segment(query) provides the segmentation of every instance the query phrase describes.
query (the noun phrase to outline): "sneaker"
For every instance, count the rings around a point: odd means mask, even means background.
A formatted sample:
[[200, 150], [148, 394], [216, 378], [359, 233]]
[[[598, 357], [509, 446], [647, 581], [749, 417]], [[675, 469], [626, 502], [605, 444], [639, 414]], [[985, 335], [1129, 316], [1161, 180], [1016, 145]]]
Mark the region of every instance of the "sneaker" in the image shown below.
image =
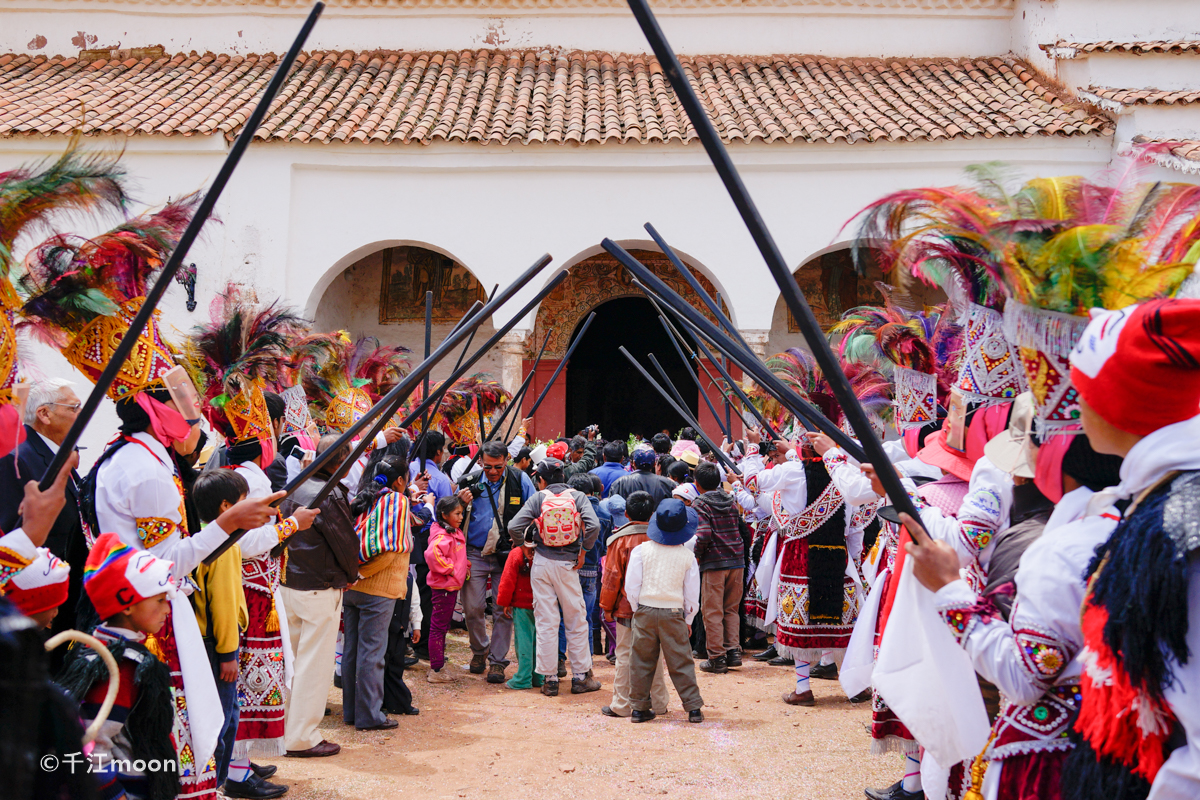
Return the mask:
[[545, 696], [550, 697], [554, 697], [558, 696], [559, 688], [559, 681], [556, 679], [545, 679], [541, 688], [541, 693]]
[[497, 684], [504, 683], [506, 679], [504, 664], [491, 664], [485, 681], [490, 684]]
[[565, 659], [560, 658], [558, 661], [557, 673], [557, 677], [561, 679], [567, 676], [567, 670], [566, 663]]
[[430, 669], [427, 674], [427, 682], [433, 684], [442, 684], [455, 682], [458, 679], [450, 672], [444, 668], [437, 671]]
[[711, 659], [701, 661], [699, 664], [699, 669], [704, 672], [716, 674], [722, 674], [727, 673], [728, 667], [726, 657], [722, 655]]
[[727, 651], [726, 656], [726, 663], [728, 667], [733, 668], [743, 666], [742, 652], [737, 648]]
[[574, 694], [588, 693], [600, 690], [602, 685], [598, 680], [594, 678], [592, 670], [588, 670], [583, 676], [576, 676], [572, 678], [571, 693]]
[[476, 675], [483, 674], [487, 666], [487, 658], [486, 654], [480, 654], [478, 655], [473, 655], [468, 668], [470, 673]]

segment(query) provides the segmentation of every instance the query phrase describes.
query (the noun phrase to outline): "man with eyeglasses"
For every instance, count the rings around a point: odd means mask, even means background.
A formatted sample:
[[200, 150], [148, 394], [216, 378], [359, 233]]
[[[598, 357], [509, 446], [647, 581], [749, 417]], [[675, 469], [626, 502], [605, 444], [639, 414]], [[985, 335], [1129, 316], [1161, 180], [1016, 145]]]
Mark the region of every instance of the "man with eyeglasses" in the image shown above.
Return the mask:
[[514, 622], [495, 608], [491, 638], [487, 633], [485, 616], [487, 579], [491, 577], [497, 587], [512, 544], [508, 534], [508, 525], [536, 490], [529, 476], [509, 465], [507, 447], [500, 441], [489, 441], [482, 445], [481, 461], [482, 473], [476, 486], [478, 497], [469, 489], [462, 489], [461, 498], [468, 504], [467, 547], [470, 575], [460, 594], [472, 652], [470, 673], [482, 674], [487, 666], [487, 683], [504, 683]]
[[[14, 530], [18, 525], [20, 503], [24, 496], [24, 485], [30, 481], [39, 480], [52, 461], [81, 407], [81, 402], [73, 390], [71, 382], [63, 379], [46, 379], [34, 383], [30, 388], [24, 412], [25, 440], [17, 449], [0, 460], [0, 530]], [[73, 471], [66, 487], [66, 501], [44, 544], [55, 555], [71, 566], [67, 600], [62, 606], [50, 629], [52, 633], [73, 628], [75, 620], [75, 607], [82, 588], [82, 575], [88, 552], [78, 507], [78, 493], [79, 475]], [[52, 673], [57, 670], [65, 651], [64, 647], [50, 653]]]

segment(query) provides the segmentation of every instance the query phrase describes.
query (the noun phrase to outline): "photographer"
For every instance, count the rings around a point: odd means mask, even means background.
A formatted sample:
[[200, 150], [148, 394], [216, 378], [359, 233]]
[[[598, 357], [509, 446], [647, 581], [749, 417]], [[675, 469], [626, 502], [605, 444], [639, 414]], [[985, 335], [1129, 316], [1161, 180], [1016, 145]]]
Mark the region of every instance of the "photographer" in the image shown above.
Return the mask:
[[599, 432], [597, 425], [591, 425], [572, 438], [568, 444], [568, 451], [564, 467], [564, 475], [569, 480], [573, 475], [586, 473], [598, 466], [598, 451], [595, 442]]
[[492, 637], [488, 638], [485, 617], [485, 596], [488, 577], [498, 586], [511, 545], [507, 530], [510, 522], [536, 490], [529, 476], [509, 465], [507, 449], [501, 441], [488, 441], [482, 445], [481, 470], [474, 470], [460, 478], [460, 497], [468, 507], [467, 538], [467, 555], [470, 566], [470, 577], [462, 589], [461, 597], [472, 653], [471, 674], [482, 674], [489, 664], [487, 682], [504, 683], [512, 632], [512, 620], [497, 611], [493, 616]]

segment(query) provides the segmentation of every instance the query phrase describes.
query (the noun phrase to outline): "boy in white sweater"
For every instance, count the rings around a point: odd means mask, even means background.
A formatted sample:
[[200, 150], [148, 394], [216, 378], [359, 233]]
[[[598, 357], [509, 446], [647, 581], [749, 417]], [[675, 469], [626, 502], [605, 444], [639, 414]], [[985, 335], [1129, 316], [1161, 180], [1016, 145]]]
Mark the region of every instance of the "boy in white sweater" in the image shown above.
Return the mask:
[[700, 574], [696, 558], [684, 544], [694, 536], [698, 523], [696, 512], [677, 499], [669, 498], [661, 502], [647, 529], [649, 540], [632, 549], [626, 574], [625, 594], [634, 612], [632, 623], [633, 642], [630, 663], [630, 686], [631, 722], [638, 723], [650, 721], [657, 715], [651, 710], [650, 690], [654, 672], [661, 653], [690, 723], [703, 723], [703, 701], [697, 685], [689, 638], [691, 623], [699, 608]]

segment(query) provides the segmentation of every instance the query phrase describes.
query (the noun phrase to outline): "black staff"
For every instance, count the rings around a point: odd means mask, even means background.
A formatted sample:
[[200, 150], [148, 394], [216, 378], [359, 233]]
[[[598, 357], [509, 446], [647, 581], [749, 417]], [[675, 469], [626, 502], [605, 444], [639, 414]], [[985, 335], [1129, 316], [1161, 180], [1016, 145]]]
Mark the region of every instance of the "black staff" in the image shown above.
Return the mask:
[[630, 6], [707, 152], [774, 278], [786, 303], [796, 319], [813, 354], [885, 490], [898, 511], [919, 519], [915, 505], [902, 485], [900, 478], [871, 427], [868, 417], [856, 398], [848, 379], [842, 371], [818, 323], [760, 215], [714, 127], [666, 40], [647, 0], [628, 0]]
[[[494, 310], [507, 301], [543, 269], [551, 260], [551, 255], [545, 254], [508, 287], [443, 341], [441, 345], [397, 384], [371, 409], [350, 426], [331, 447], [316, 455], [315, 459], [284, 487], [285, 497], [293, 493], [337, 454], [347, 443], [351, 442], [379, 417], [368, 437], [364, 437], [361, 447], [363, 452], [390, 418], [381, 415], [399, 399], [409, 396], [426, 374], [477, 327], [490, 317]], [[209, 565], [244, 535], [244, 529], [233, 533], [203, 561]], [[310, 507], [317, 507], [324, 497], [348, 470], [353, 461], [346, 461], [338, 468], [336, 476], [330, 479], [320, 496]], [[424, 404], [414, 411], [413, 419], [420, 415], [428, 406]], [[566, 273], [561, 273], [551, 284], [556, 285], [565, 277]]]
[[211, 213], [217, 201], [280, 89], [324, 7], [324, 3], [318, 1], [311, 10], [294, 42], [280, 61], [260, 100], [246, 122], [215, 178], [162, 270], [104, 369], [39, 482], [39, 489], [44, 492], [52, 485], [115, 378], [132, 351], [147, 323], [177, 272], [199, 232]]
[[575, 349], [582, 340], [588, 328], [595, 317], [595, 312], [592, 312], [585, 321], [578, 334], [561, 361], [556, 368], [548, 382], [528, 413], [527, 417], [532, 418], [540, 405], [546, 397], [558, 376], [568, 362]]
[[604, 239], [601, 246], [635, 275], [643, 285], [660, 298], [694, 329], [701, 331], [706, 338], [736, 362], [783, 405], [788, 411], [797, 416], [811, 415], [814, 424], [852, 457], [861, 462], [868, 460], [863, 449], [848, 435], [812, 407], [788, 387], [757, 358], [747, 354], [687, 301], [681, 297], [622, 247], [610, 239]]
[[[428, 359], [431, 351], [433, 292], [427, 291], [425, 297], [425, 333], [423, 358]], [[429, 397], [430, 379], [427, 372], [423, 382], [423, 397]], [[431, 415], [425, 415], [421, 438], [417, 443], [423, 445], [424, 434], [427, 429]], [[426, 460], [423, 446], [419, 455], [420, 463], [420, 472], [425, 472]], [[463, 348], [469, 347], [469, 341]]]
[[657, 359], [653, 353], [648, 353], [647, 356], [654, 366], [663, 380], [663, 384], [679, 406], [687, 408], [687, 405], [681, 395], [670, 380], [665, 370]]
[[650, 385], [659, 393], [687, 424], [693, 427], [701, 438], [707, 443], [714, 454], [730, 470], [740, 476], [741, 471], [728, 456], [701, 429], [698, 422], [692, 417], [686, 408], [676, 402], [668, 391], [658, 384], [639, 362], [622, 346], [618, 349], [630, 362]]
[[[671, 334], [668, 328], [667, 333], [676, 351], [689, 375], [695, 384], [700, 396], [704, 401], [713, 417], [726, 439], [732, 441], [729, 428], [723, 425], [719, 416], [714, 406], [708, 397], [700, 381], [697, 373], [692, 368], [679, 343]], [[665, 318], [660, 314], [659, 318], [665, 329], [667, 325]]]
[[[500, 430], [502, 425], [514, 409], [519, 409], [535, 374], [538, 365], [547, 346], [553, 329], [549, 329], [546, 334], [532, 367], [516, 393], [495, 425], [488, 439], [494, 438], [495, 434]], [[511, 432], [511, 423], [505, 434], [506, 443]]]

